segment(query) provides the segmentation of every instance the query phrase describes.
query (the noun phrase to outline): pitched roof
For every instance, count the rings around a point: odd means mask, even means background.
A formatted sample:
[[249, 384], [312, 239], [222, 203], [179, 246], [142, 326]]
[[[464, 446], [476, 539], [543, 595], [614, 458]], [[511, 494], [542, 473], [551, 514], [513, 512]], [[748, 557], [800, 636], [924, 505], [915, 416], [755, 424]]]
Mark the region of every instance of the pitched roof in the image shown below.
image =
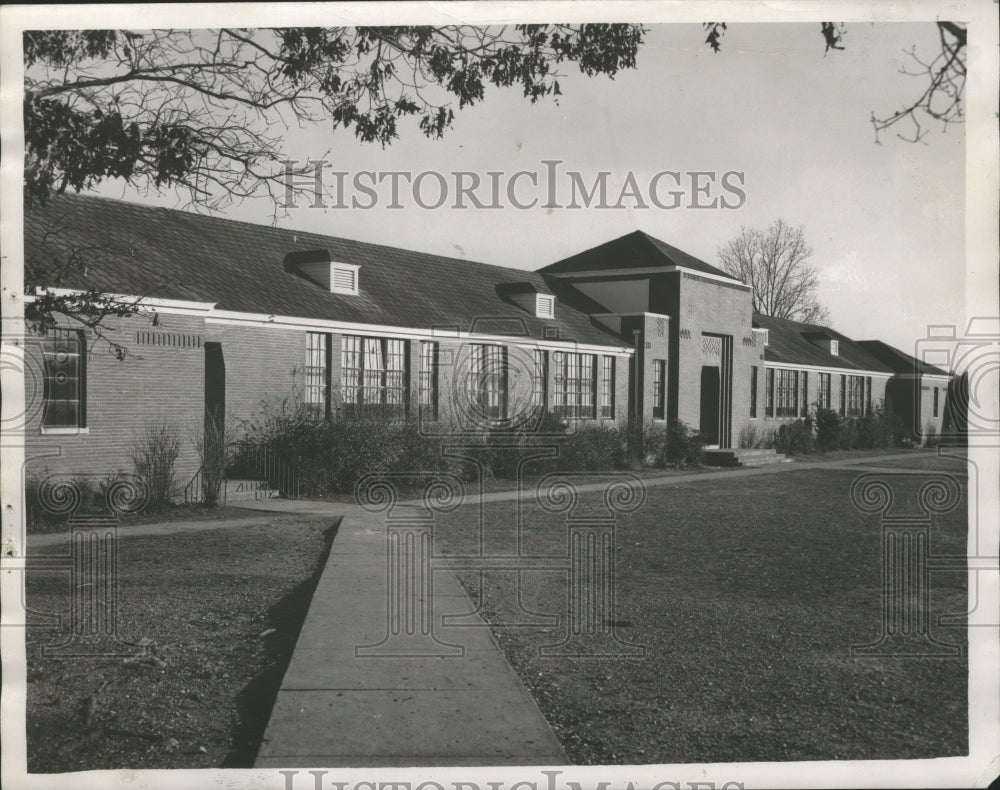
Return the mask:
[[[70, 288], [96, 287], [99, 291], [216, 303], [221, 310], [416, 328], [451, 327], [493, 334], [526, 334], [538, 340], [546, 335], [545, 328], [558, 328], [558, 338], [596, 344], [620, 345], [617, 338], [583, 312], [559, 301], [554, 319], [538, 319], [502, 294], [505, 283], [529, 284], [543, 294], [551, 291], [542, 274], [295, 230], [263, 226], [187, 212], [86, 195], [62, 195], [25, 212], [25, 258], [59, 252], [64, 258], [74, 250], [90, 249], [86, 270], [69, 272], [63, 281], [45, 284]], [[284, 269], [283, 262], [288, 253], [328, 249], [332, 261], [360, 265], [359, 295], [335, 294]]]
[[612, 273], [616, 270], [678, 266], [697, 272], [723, 277], [739, 282], [737, 278], [690, 255], [642, 231], [638, 230], [547, 266], [539, 270], [546, 274], [560, 274], [605, 271]]
[[[765, 348], [765, 361], [795, 365], [809, 365], [839, 369], [853, 369], [892, 374], [893, 369], [865, 350], [859, 343], [832, 329], [824, 326], [776, 318], [755, 313], [753, 317], [753, 326], [768, 329], [768, 344]], [[838, 355], [832, 354], [815, 341], [823, 338], [838, 341]]]
[[858, 341], [858, 345], [862, 347], [865, 351], [893, 369], [897, 374], [914, 374], [948, 376], [949, 372], [911, 356], [879, 340], [868, 340], [866, 341]]

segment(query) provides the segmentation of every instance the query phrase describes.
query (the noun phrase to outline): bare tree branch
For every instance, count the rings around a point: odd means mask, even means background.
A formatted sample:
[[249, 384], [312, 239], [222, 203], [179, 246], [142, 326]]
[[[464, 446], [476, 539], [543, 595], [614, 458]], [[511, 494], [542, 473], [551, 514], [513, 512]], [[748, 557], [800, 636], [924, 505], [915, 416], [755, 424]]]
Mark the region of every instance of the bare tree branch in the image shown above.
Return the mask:
[[[946, 130], [949, 124], [964, 122], [964, 101], [967, 72], [966, 67], [966, 29], [958, 23], [947, 22], [937, 22], [940, 50], [931, 60], [926, 61], [917, 55], [914, 47], [906, 52], [911, 62], [910, 68], [902, 67], [901, 73], [926, 81], [926, 87], [916, 99], [903, 105], [898, 111], [880, 118], [873, 111], [871, 119], [875, 132], [877, 143], [881, 143], [881, 132], [898, 125], [903, 131], [896, 131], [896, 136], [908, 142], [923, 142], [928, 130], [924, 127], [927, 120], [940, 122], [942, 131]], [[917, 70], [910, 70], [915, 65]]]

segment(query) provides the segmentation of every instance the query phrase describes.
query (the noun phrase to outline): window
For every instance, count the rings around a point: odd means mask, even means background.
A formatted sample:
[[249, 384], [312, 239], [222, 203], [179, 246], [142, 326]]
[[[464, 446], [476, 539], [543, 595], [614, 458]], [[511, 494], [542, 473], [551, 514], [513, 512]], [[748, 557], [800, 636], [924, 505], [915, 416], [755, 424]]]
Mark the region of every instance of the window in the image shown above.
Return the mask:
[[750, 418], [757, 418], [757, 396], [758, 374], [758, 366], [751, 366], [750, 393]]
[[939, 417], [939, 388], [935, 387], [933, 389], [933, 417]]
[[808, 416], [808, 372], [802, 371], [798, 373], [800, 384], [800, 391], [798, 400], [799, 416], [804, 417]]
[[865, 388], [864, 411], [864, 415], [870, 415], [872, 411], [872, 377], [865, 377]]
[[595, 419], [595, 397], [596, 355], [562, 352], [553, 352], [554, 378], [554, 412], [558, 416], [570, 419]]
[[43, 427], [51, 429], [78, 429], [86, 427], [85, 388], [85, 362], [83, 333], [77, 330], [49, 329], [42, 340], [42, 349], [44, 369], [44, 400]]
[[831, 374], [827, 373], [818, 373], [817, 407], [825, 409], [831, 409]]
[[846, 378], [846, 389], [844, 397], [845, 405], [845, 416], [852, 417], [856, 417], [863, 416], [863, 412], [865, 397], [865, 378], [861, 376], [855, 376], [852, 375], [841, 378]]
[[422, 341], [420, 348], [418, 379], [418, 402], [421, 416], [427, 419], [434, 420], [438, 419], [438, 343], [434, 341]]
[[615, 392], [615, 358], [611, 356], [602, 356], [599, 387], [600, 401], [600, 417], [604, 418], [613, 419], [615, 415], [615, 406], [614, 402]]
[[507, 349], [500, 345], [471, 345], [471, 362], [468, 383], [468, 392], [469, 402], [477, 408], [479, 415], [494, 419], [505, 419], [507, 415]]
[[375, 416], [393, 418], [401, 418], [406, 416], [406, 341], [395, 339], [345, 336], [342, 354], [343, 398], [345, 413], [356, 416]]
[[653, 419], [665, 419], [665, 360], [655, 359], [653, 361], [654, 374], [653, 379]]
[[765, 417], [774, 417], [774, 369], [766, 369], [765, 400]]
[[547, 352], [540, 349], [533, 349], [533, 362], [531, 378], [532, 386], [531, 405], [541, 410], [545, 410], [547, 397]]
[[830, 355], [839, 355], [839, 340], [830, 340]]
[[329, 415], [329, 339], [326, 333], [307, 332], [305, 375], [304, 402], [309, 409], [321, 416]]
[[798, 417], [798, 372], [779, 368], [776, 393], [776, 416], [780, 418], [785, 417]]

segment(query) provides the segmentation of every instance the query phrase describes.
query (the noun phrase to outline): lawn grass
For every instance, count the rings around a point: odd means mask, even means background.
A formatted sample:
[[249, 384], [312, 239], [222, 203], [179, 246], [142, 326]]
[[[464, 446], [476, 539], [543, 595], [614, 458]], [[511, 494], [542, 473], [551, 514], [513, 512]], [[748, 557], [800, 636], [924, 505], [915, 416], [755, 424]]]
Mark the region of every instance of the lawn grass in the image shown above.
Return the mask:
[[[120, 514], [118, 518], [121, 527], [126, 528], [133, 526], [188, 521], [210, 521], [245, 517], [249, 515], [246, 509], [236, 507], [218, 506], [208, 506], [198, 503], [168, 504], [158, 508], [145, 508], [139, 511]], [[49, 534], [66, 532], [68, 528], [68, 515], [57, 516], [43, 513], [40, 517], [28, 518], [26, 528], [27, 534]], [[92, 509], [81, 513], [96, 513], [100, 511]]]
[[[27, 720], [28, 772], [43, 773], [109, 768], [176, 768], [251, 767], [278, 689], [335, 532], [331, 519], [284, 518], [260, 526], [125, 537], [119, 540], [119, 634], [126, 641], [153, 640], [152, 654], [140, 662], [108, 658], [60, 659], [42, 656], [41, 646], [66, 640], [66, 629], [29, 628], [26, 633], [28, 685]], [[68, 615], [68, 574], [58, 571], [29, 571], [26, 580], [27, 604], [33, 611]]]
[[[636, 513], [619, 517], [616, 529], [618, 598], [614, 618], [621, 638], [647, 649], [643, 659], [543, 658], [537, 648], [558, 641], [564, 628], [520, 628], [515, 572], [461, 572], [460, 577], [492, 626], [497, 641], [551, 723], [573, 762], [586, 764], [913, 758], [961, 755], [967, 751], [967, 659], [851, 659], [850, 646], [876, 641], [881, 629], [881, 529], [878, 515], [858, 512], [848, 497], [857, 472], [830, 469], [794, 471], [701, 482], [695, 477], [649, 489], [646, 504]], [[521, 511], [523, 553], [566, 556], [565, 518], [527, 505]], [[565, 576], [556, 570], [521, 573], [521, 607], [537, 612], [562, 613], [566, 595]], [[473, 508], [438, 517], [437, 552], [476, 553], [480, 542], [480, 522]], [[482, 534], [488, 553], [514, 553], [517, 513], [513, 501], [483, 508]], [[932, 614], [964, 612], [967, 605], [965, 572], [932, 573]], [[965, 554], [965, 504], [932, 523], [931, 554]], [[965, 630], [933, 627], [937, 639], [965, 646]], [[581, 512], [599, 513], [601, 495], [580, 495]], [[917, 484], [896, 483], [897, 504], [904, 506]]]

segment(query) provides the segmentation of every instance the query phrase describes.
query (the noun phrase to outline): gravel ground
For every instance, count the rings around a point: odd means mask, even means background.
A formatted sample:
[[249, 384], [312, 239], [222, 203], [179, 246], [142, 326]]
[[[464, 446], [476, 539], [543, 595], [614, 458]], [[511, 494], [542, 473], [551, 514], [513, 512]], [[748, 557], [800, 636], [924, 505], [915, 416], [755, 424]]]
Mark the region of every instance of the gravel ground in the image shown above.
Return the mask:
[[[251, 767], [276, 693], [335, 531], [330, 519], [285, 519], [254, 527], [127, 537], [119, 540], [119, 635], [125, 641], [147, 645], [147, 655], [137, 660], [118, 658], [59, 659], [41, 656], [41, 646], [65, 641], [67, 631], [29, 628], [26, 635], [28, 683], [27, 714], [28, 770], [43, 773], [113, 768], [174, 768]], [[39, 612], [68, 614], [68, 577], [65, 572], [31, 571], [26, 580], [28, 607]]]
[[[645, 647], [644, 658], [542, 658], [537, 648], [560, 640], [564, 627], [515, 628], [527, 611], [558, 614], [566, 607], [565, 575], [556, 571], [522, 572], [519, 592], [515, 572], [463, 572], [460, 577], [492, 626], [495, 638], [531, 692], [575, 764], [606, 764], [916, 758], [965, 754], [967, 747], [966, 659], [851, 659], [850, 646], [875, 641], [881, 628], [880, 527], [877, 516], [859, 513], [847, 498], [856, 473], [837, 470], [801, 470], [761, 478], [734, 478], [722, 484], [691, 481], [649, 490], [646, 505], [634, 514], [620, 517], [617, 528], [617, 604], [613, 616], [619, 639]], [[537, 555], [567, 555], [564, 518], [527, 506], [522, 510], [522, 551]], [[439, 518], [438, 551], [474, 553], [479, 545], [479, 521], [470, 508]], [[512, 502], [485, 507], [483, 532], [489, 553], [514, 553], [517, 515]], [[932, 614], [966, 611], [965, 572], [932, 573]], [[965, 554], [965, 508], [936, 520], [931, 532], [931, 554]], [[934, 627], [936, 638], [965, 647], [965, 630]], [[580, 498], [582, 512], [599, 512], [600, 495]], [[895, 492], [901, 507], [914, 492], [904, 485]]]

